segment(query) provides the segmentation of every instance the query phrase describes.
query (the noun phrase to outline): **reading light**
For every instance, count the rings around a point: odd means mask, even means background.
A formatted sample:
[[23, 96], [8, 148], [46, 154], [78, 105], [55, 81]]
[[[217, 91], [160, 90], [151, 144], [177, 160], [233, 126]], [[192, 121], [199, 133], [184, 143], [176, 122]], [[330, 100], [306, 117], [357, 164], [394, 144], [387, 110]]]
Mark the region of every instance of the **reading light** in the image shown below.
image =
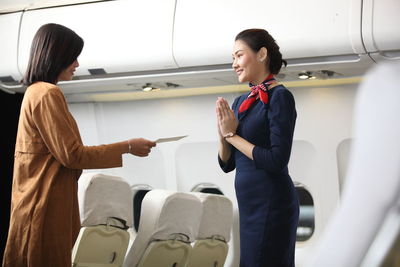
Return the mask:
[[143, 86], [142, 89], [144, 92], [157, 91], [161, 90], [159, 89], [161, 88], [157, 88], [151, 85], [153, 84], [150, 83], [145, 83], [147, 84]]
[[145, 88], [144, 86], [142, 90], [145, 92], [149, 92], [153, 90], [153, 87], [149, 86], [145, 86]]
[[298, 74], [298, 78], [304, 80], [309, 79], [310, 77], [310, 76], [309, 72], [302, 72]]

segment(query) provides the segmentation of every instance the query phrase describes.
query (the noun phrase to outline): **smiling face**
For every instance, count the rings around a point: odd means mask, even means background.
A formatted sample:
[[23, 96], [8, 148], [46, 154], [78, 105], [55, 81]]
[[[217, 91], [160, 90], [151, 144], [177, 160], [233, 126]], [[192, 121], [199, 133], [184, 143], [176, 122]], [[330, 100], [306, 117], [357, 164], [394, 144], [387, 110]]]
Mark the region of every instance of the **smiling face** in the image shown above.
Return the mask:
[[262, 82], [268, 74], [265, 63], [266, 57], [266, 49], [260, 49], [260, 51], [256, 53], [242, 40], [237, 40], [234, 45], [232, 54], [233, 58], [233, 62], [232, 66], [238, 77], [238, 82], [250, 82], [253, 84], [258, 84]]
[[74, 62], [61, 72], [59, 76], [58, 77], [58, 81], [68, 81], [72, 80], [72, 78], [76, 69], [79, 65], [78, 60], [75, 60]]

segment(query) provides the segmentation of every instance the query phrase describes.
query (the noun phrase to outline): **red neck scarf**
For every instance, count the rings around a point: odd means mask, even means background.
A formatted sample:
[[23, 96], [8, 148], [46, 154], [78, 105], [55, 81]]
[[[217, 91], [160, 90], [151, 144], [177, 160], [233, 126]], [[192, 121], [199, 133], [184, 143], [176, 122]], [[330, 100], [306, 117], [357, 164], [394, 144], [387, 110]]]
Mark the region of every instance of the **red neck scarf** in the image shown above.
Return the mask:
[[258, 97], [259, 97], [261, 101], [265, 104], [269, 103], [268, 102], [268, 94], [267, 92], [270, 88], [271, 84], [275, 83], [276, 81], [273, 75], [274, 74], [270, 74], [261, 84], [253, 86], [250, 82], [251, 92], [248, 96], [242, 103], [239, 108], [239, 113], [241, 113], [247, 110], [251, 107]]

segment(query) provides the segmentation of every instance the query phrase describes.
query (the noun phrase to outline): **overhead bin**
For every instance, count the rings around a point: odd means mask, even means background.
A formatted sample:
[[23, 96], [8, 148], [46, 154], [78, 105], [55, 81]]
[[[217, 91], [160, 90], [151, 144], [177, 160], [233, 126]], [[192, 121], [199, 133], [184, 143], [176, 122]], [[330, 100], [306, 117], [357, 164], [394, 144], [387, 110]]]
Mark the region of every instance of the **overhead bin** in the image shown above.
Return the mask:
[[298, 1], [283, 0], [279, 1], [269, 0], [265, 1], [251, 0], [246, 1], [238, 0], [201, 1], [195, 0], [181, 0], [177, 2], [175, 17], [174, 38], [174, 56], [179, 67], [220, 64], [229, 64], [233, 61], [231, 56], [234, 39], [237, 33], [248, 28], [264, 28], [274, 37], [280, 46], [284, 59], [297, 59], [296, 64], [302, 64], [301, 59], [308, 58], [302, 63], [321, 61], [357, 61], [360, 54], [366, 54], [362, 44], [360, 27], [361, 15], [361, 0], [342, 0], [322, 1], [318, 0]]
[[[279, 44], [284, 58], [288, 61], [288, 67], [283, 69], [278, 78], [282, 81], [298, 80], [302, 73], [321, 79], [362, 75], [374, 62], [370, 57], [396, 55], [400, 38], [394, 26], [400, 24], [396, 14], [399, 4], [398, 0], [310, 0], [304, 1], [282, 0], [278, 1], [240, 0], [162, 0], [133, 1], [129, 0], [117, 0], [85, 3], [63, 6], [55, 6], [31, 9], [9, 14], [0, 14], [0, 35], [2, 39], [0, 46], [0, 76], [18, 81], [26, 70], [31, 42], [38, 28], [45, 23], [59, 23], [72, 29], [84, 39], [85, 43], [73, 81], [58, 83], [66, 95], [75, 95], [81, 100], [83, 94], [90, 95], [101, 93], [108, 94], [138, 91], [147, 86], [166, 89], [214, 86], [238, 84], [237, 78], [231, 66], [234, 37], [242, 30], [249, 28], [263, 28], [269, 31]], [[23, 92], [25, 88], [0, 81], [0, 88]], [[388, 3], [395, 8], [386, 10]], [[87, 0], [64, 0], [68, 2]], [[385, 20], [385, 11], [390, 24]], [[48, 2], [40, 1], [42, 5]]]
[[175, 0], [167, 0], [159, 1], [155, 0], [135, 1], [119, 0], [50, 8], [26, 11], [22, 18], [18, 61], [21, 73], [25, 71], [28, 60], [30, 46], [34, 35], [40, 26], [47, 23], [59, 23], [70, 28], [83, 38], [85, 43], [84, 48], [79, 58], [80, 67], [76, 70], [76, 75], [80, 76], [93, 75], [103, 75], [117, 73], [163, 69], [176, 68], [172, 53], [172, 41], [173, 19], [175, 4]]
[[65, 5], [83, 3], [88, 2], [103, 1], [101, 0], [56, 0], [58, 1], [50, 0], [1, 0], [0, 13], [8, 13], [26, 10], [31, 9], [45, 8]]
[[19, 25], [22, 12], [16, 12], [18, 13], [6, 14], [0, 16], [0, 31], [1, 35], [0, 48], [0, 82], [3, 84], [7, 84], [11, 85], [16, 83], [22, 78], [21, 74], [18, 70], [17, 61], [18, 35], [19, 31]]
[[400, 32], [399, 28], [400, 22], [400, 0], [363, 0], [363, 17], [362, 30], [364, 41], [367, 51], [375, 60], [388, 59], [400, 59]]

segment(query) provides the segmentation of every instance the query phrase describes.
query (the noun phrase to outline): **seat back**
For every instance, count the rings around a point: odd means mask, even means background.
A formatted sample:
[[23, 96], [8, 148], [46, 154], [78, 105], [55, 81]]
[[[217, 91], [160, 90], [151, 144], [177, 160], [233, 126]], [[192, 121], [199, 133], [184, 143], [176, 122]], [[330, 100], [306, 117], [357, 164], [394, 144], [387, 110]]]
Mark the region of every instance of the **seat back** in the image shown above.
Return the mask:
[[228, 244], [230, 237], [233, 220], [233, 209], [231, 201], [227, 197], [220, 195], [195, 192], [197, 193], [191, 193], [201, 201], [203, 210], [198, 234], [194, 243], [192, 252], [189, 260], [188, 267], [219, 267], [224, 266], [228, 251]]
[[[352, 145], [343, 193], [341, 196], [340, 203], [333, 212], [329, 224], [313, 248], [304, 266], [316, 267], [325, 266], [353, 266], [370, 267], [382, 266], [384, 257], [395, 240], [395, 236], [400, 230], [399, 202], [400, 190], [400, 125], [399, 121], [400, 107], [398, 101], [400, 97], [399, 85], [400, 81], [400, 60], [391, 62], [381, 62], [367, 73], [359, 87], [354, 107], [353, 126], [354, 143]], [[376, 82], [379, 78], [379, 86]]]
[[91, 266], [95, 267], [107, 267], [105, 266], [113, 267], [122, 266], [129, 241], [129, 233], [125, 230], [120, 229], [110, 226], [94, 226], [90, 227], [83, 227], [80, 232], [72, 252], [73, 263], [72, 267], [87, 267]]
[[194, 240], [198, 230], [202, 213], [202, 209], [200, 201], [193, 195], [186, 193], [169, 191], [169, 190], [154, 189], [147, 193], [143, 199], [138, 233], [129, 251], [125, 260], [124, 267], [152, 267], [156, 266], [161, 267], [185, 267], [192, 249], [190, 245]]
[[129, 242], [129, 234], [127, 231], [128, 227], [132, 226], [132, 195], [129, 184], [120, 177], [105, 175], [97, 173], [88, 173], [82, 175], [79, 180], [78, 187], [78, 196], [82, 228], [81, 229], [72, 251], [72, 266], [79, 267], [89, 266], [104, 267], [118, 267], [122, 266], [126, 253]]
[[138, 265], [138, 267], [162, 266], [167, 267], [185, 267], [191, 252], [192, 247], [188, 243], [177, 240], [167, 240], [161, 241], [151, 242], [147, 249], [145, 251]]

